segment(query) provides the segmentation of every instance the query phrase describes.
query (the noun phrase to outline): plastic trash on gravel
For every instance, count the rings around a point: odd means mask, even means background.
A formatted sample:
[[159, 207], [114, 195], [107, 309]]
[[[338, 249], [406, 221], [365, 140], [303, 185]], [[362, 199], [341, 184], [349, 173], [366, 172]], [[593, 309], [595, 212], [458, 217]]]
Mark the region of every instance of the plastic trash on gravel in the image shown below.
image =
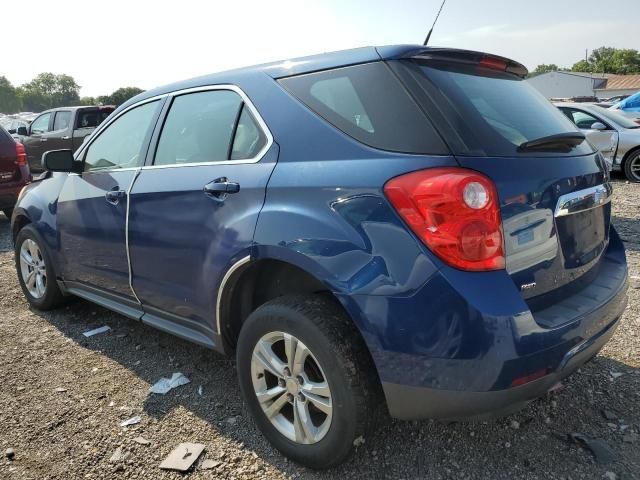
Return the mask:
[[112, 329], [108, 326], [104, 326], [85, 332], [82, 334], [86, 337], [90, 337], [98, 334], [105, 333], [111, 330]]
[[162, 378], [158, 381], [150, 388], [149, 392], [152, 393], [164, 395], [174, 388], [190, 383], [189, 379], [181, 373], [178, 372], [173, 374], [171, 378]]
[[122, 427], [129, 426], [137, 424], [141, 422], [141, 417], [139, 416], [135, 416], [131, 418], [120, 423], [121, 428]]

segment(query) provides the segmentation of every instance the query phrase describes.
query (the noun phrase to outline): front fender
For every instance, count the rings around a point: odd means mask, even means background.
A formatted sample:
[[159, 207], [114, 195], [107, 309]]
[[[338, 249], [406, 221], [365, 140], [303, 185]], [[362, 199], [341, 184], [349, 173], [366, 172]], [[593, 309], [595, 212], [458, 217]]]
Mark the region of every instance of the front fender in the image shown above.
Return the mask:
[[59, 233], [57, 229], [57, 216], [58, 196], [67, 177], [67, 173], [56, 173], [47, 178], [28, 185], [22, 193], [16, 205], [12, 219], [12, 232], [16, 235], [18, 226], [17, 222], [23, 222], [25, 218], [38, 231], [45, 242], [47, 249], [54, 264], [54, 271], [60, 272], [61, 261], [59, 243]]

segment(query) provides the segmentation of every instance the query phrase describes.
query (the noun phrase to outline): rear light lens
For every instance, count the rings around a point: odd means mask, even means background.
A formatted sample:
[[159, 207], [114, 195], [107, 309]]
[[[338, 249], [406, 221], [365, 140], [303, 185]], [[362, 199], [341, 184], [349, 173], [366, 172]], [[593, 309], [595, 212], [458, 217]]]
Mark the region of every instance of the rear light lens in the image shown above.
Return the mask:
[[392, 179], [385, 184], [384, 191], [386, 196], [402, 218], [431, 251], [448, 264], [459, 269], [473, 271], [497, 270], [505, 268], [505, 260], [502, 229], [498, 198], [494, 183], [485, 176], [474, 171], [460, 168], [435, 168], [410, 173]]
[[506, 60], [494, 57], [489, 56], [485, 56], [480, 60], [479, 65], [481, 67], [493, 69], [497, 70], [506, 71], [507, 67], [507, 63]]
[[19, 143], [16, 142], [16, 162], [15, 160], [16, 165], [21, 166], [26, 166], [27, 164], [27, 158], [26, 151], [23, 144]]

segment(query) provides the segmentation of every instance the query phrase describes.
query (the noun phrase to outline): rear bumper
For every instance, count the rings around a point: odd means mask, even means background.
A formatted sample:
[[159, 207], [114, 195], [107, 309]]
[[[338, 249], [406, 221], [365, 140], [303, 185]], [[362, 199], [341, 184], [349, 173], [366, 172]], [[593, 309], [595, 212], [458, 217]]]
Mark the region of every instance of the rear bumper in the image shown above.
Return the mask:
[[531, 400], [545, 394], [555, 383], [569, 375], [594, 356], [612, 336], [627, 304], [627, 267], [622, 242], [612, 228], [609, 247], [601, 262], [597, 280], [574, 295], [563, 299], [547, 309], [532, 313], [506, 272], [473, 273], [442, 269], [415, 295], [401, 298], [379, 297], [351, 297], [368, 323], [359, 325], [378, 371], [390, 414], [399, 419], [435, 418], [452, 419], [499, 415], [518, 409]]
[[523, 407], [530, 401], [542, 396], [559, 381], [565, 378], [594, 357], [613, 335], [618, 323], [617, 319], [596, 336], [586, 341], [566, 354], [562, 362], [563, 366], [556, 371], [524, 385], [497, 391], [479, 392], [444, 390], [401, 385], [383, 381], [383, 388], [390, 413], [393, 417], [401, 419], [435, 418], [442, 419], [470, 419], [487, 416], [500, 416], [512, 413]]

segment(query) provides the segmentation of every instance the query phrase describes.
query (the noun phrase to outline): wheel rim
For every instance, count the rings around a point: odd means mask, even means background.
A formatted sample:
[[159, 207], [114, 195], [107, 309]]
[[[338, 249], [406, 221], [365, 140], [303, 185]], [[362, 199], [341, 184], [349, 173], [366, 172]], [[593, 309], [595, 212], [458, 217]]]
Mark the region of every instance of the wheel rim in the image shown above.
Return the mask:
[[631, 174], [635, 179], [640, 181], [640, 154], [636, 154], [633, 158], [629, 159], [630, 164], [629, 166], [629, 170]]
[[303, 342], [291, 335], [283, 332], [272, 332], [263, 336], [257, 343], [252, 354], [251, 371], [254, 392], [264, 413], [274, 427], [288, 439], [301, 444], [311, 444], [319, 442], [328, 432], [332, 418], [332, 397], [327, 379], [317, 359]]
[[44, 258], [36, 242], [30, 239], [26, 239], [22, 244], [20, 251], [20, 266], [22, 278], [28, 291], [31, 296], [38, 299], [44, 297], [46, 290], [46, 267]]

